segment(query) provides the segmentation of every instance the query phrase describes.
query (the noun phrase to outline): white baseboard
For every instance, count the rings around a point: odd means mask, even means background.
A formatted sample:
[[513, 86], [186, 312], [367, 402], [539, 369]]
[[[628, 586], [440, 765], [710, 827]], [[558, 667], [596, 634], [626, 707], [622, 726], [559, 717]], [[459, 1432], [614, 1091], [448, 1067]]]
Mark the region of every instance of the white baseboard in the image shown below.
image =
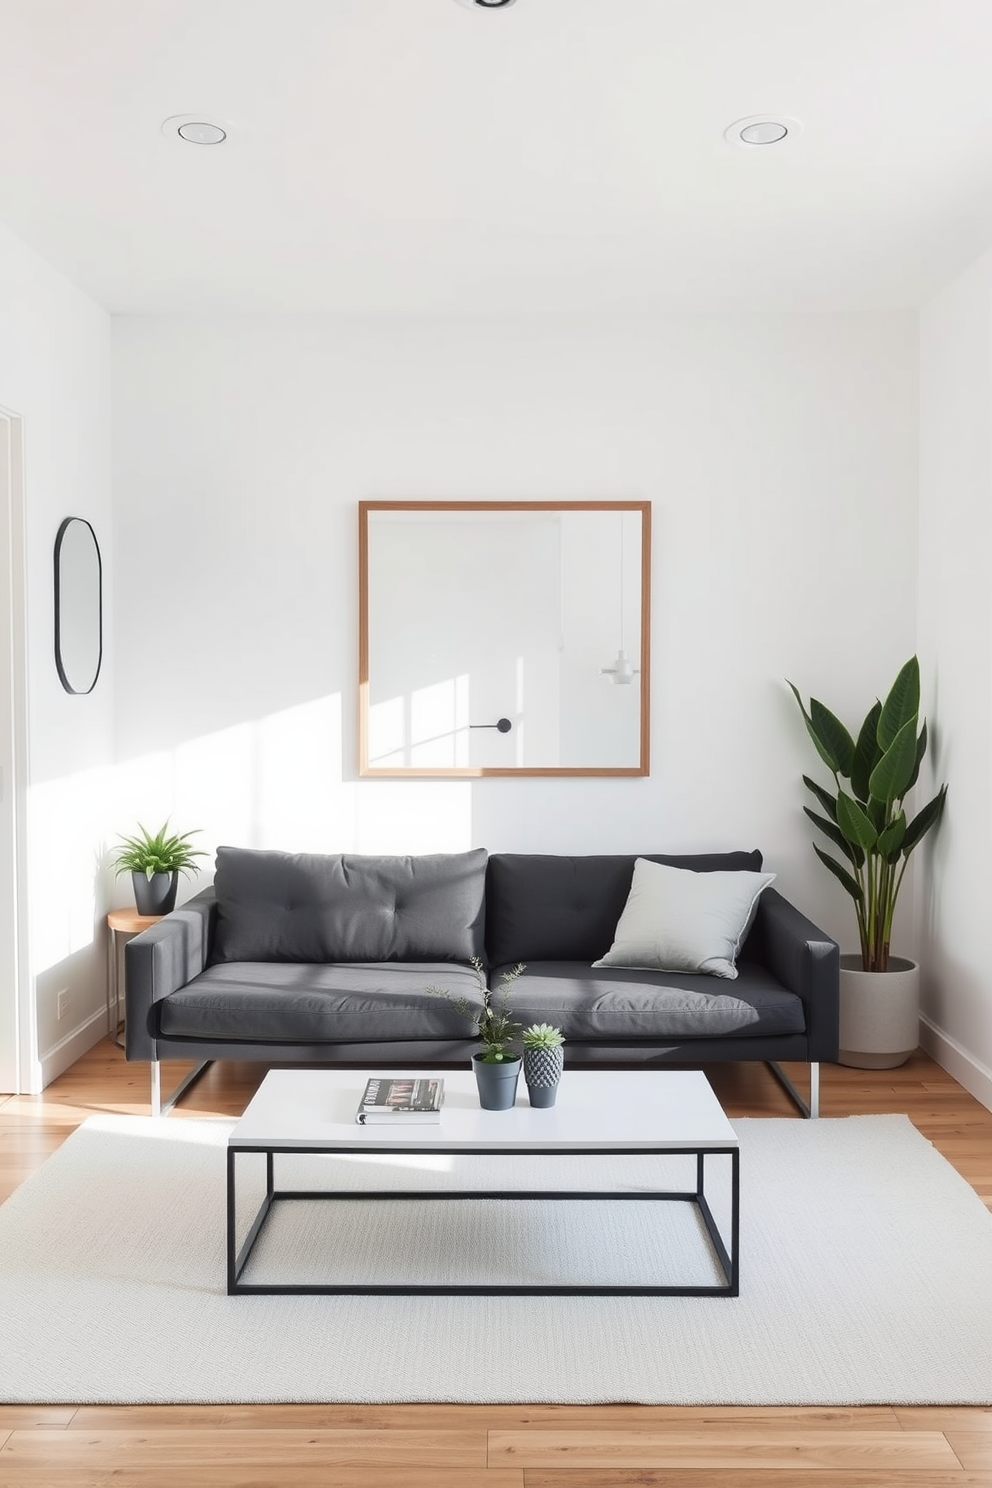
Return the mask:
[[929, 1020], [924, 1014], [920, 1017], [920, 1039], [922, 1048], [970, 1093], [986, 1107], [992, 1111], [992, 1070], [980, 1062], [952, 1037]]
[[91, 1015], [88, 1019], [40, 1057], [41, 1087], [46, 1087], [71, 1066], [102, 1039], [107, 1037], [107, 1010], [103, 1007]]

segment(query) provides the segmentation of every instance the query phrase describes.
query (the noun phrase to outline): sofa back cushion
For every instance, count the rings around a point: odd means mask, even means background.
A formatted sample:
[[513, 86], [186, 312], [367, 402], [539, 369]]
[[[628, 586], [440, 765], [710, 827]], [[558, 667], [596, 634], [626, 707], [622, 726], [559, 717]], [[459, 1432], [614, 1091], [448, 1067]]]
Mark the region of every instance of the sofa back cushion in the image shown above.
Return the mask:
[[221, 846], [217, 851], [214, 887], [218, 904], [212, 961], [361, 962], [412, 961], [465, 961], [484, 954], [485, 880], [487, 853], [480, 849], [463, 853], [394, 857], [381, 856], [295, 854]]
[[605, 956], [612, 946], [616, 929], [629, 895], [636, 857], [647, 857], [651, 862], [698, 871], [760, 871], [762, 853], [752, 851], [688, 855], [627, 854], [578, 856], [491, 854], [487, 872], [486, 958], [491, 965], [543, 961], [595, 961]]

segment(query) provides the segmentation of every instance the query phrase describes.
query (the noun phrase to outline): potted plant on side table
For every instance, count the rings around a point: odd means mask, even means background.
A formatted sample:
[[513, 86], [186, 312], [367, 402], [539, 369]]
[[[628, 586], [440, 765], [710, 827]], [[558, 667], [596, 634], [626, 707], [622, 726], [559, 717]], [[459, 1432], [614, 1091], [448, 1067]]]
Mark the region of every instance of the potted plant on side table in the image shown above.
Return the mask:
[[521, 1027], [513, 1018], [510, 1003], [510, 992], [513, 984], [525, 969], [523, 963], [502, 974], [499, 987], [493, 992], [488, 986], [485, 970], [480, 959], [475, 956], [472, 960], [482, 995], [482, 1008], [462, 998], [454, 998], [444, 989], [432, 985], [426, 990], [431, 994], [450, 998], [457, 1010], [473, 1018], [481, 1047], [472, 1057], [482, 1109], [490, 1110], [508, 1110], [515, 1104], [517, 1083], [522, 1063], [520, 1054], [512, 1045], [521, 1033]]
[[137, 836], [122, 836], [116, 856], [116, 877], [130, 871], [137, 910], [141, 915], [160, 916], [170, 913], [175, 907], [179, 872], [189, 876], [199, 871], [195, 860], [206, 853], [190, 847], [189, 840], [199, 828], [180, 834], [168, 834], [168, 819], [154, 836], [139, 824]]
[[822, 814], [806, 806], [804, 811], [823, 835], [843, 854], [844, 864], [814, 844], [818, 856], [854, 900], [861, 953], [841, 955], [840, 988], [840, 1063], [859, 1068], [891, 1068], [903, 1064], [919, 1043], [919, 969], [915, 961], [891, 955], [889, 942], [897, 900], [911, 852], [941, 818], [947, 790], [946, 785], [909, 820], [903, 802], [916, 783], [927, 746], [927, 724], [919, 722], [920, 680], [918, 659], [914, 656], [902, 667], [885, 700], [874, 702], [855, 739], [829, 709], [811, 697], [808, 711], [796, 687], [789, 682], [818, 755], [833, 775], [836, 795], [804, 775], [803, 782], [822, 808]]

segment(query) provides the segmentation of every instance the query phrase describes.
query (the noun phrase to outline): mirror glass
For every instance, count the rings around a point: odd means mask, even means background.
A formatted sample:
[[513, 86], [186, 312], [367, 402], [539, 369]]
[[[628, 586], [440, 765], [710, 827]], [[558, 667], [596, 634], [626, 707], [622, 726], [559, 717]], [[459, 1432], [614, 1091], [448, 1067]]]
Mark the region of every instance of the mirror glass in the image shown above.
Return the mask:
[[360, 504], [360, 772], [364, 775], [646, 775], [648, 770], [650, 502], [501, 503], [497, 502], [368, 502]]
[[99, 547], [92, 527], [84, 518], [69, 517], [62, 522], [55, 542], [55, 657], [58, 674], [65, 691], [74, 694], [85, 694], [92, 691], [100, 671], [102, 656], [102, 568]]

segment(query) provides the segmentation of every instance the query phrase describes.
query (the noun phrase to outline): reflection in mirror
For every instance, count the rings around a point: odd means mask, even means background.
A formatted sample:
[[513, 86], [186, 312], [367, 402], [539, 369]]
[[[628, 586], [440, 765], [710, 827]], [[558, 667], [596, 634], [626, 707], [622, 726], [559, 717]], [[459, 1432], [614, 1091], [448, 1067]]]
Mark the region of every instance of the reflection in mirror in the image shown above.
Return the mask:
[[360, 504], [360, 770], [363, 775], [643, 775], [648, 773], [650, 502], [498, 503], [365, 502]]
[[100, 553], [93, 528], [85, 519], [70, 517], [62, 522], [56, 538], [54, 554], [55, 584], [55, 661], [60, 680], [67, 693], [86, 694], [93, 690], [100, 670], [102, 655], [102, 569]]

